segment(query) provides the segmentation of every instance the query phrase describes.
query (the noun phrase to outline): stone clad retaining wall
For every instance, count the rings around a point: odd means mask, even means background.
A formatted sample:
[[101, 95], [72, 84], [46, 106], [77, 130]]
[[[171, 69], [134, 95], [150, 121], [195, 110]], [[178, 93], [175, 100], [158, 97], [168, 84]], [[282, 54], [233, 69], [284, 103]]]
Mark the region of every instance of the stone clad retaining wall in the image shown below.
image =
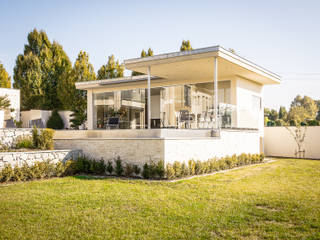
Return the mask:
[[3, 128], [1, 129], [0, 130], [0, 143], [5, 145], [12, 148], [18, 136], [31, 136], [32, 134], [32, 129], [28, 128]]
[[82, 150], [46, 150], [45, 151], [41, 151], [19, 152], [0, 152], [0, 169], [2, 169], [3, 168], [5, 164], [11, 164], [12, 167], [17, 166], [15, 165], [22, 166], [26, 161], [26, 163], [31, 165], [35, 162], [38, 161], [42, 161], [51, 160], [55, 163], [59, 161], [65, 161], [70, 159], [74, 159], [75, 161], [81, 154], [82, 156]]
[[[82, 149], [85, 155], [98, 160], [102, 158], [106, 161], [114, 159], [119, 156], [125, 163], [133, 163], [141, 166], [145, 163], [162, 160], [166, 163], [171, 163], [175, 161], [185, 162], [191, 159], [205, 161], [214, 157], [224, 157], [228, 155], [247, 153], [255, 154], [260, 153], [260, 139], [259, 132], [254, 130], [221, 130], [221, 138], [215, 138], [202, 136], [200, 137], [181, 136], [177, 137], [156, 135], [156, 131], [150, 131], [154, 136], [138, 136], [138, 134], [142, 134], [146, 131], [134, 130], [128, 133], [130, 137], [125, 137], [125, 131], [109, 130], [95, 131], [89, 130], [90, 136], [85, 136], [86, 131], [80, 131], [76, 132], [70, 131], [57, 131], [54, 138], [55, 149], [61, 149], [65, 148], [72, 149]], [[203, 131], [192, 130], [187, 132], [196, 134]], [[178, 133], [187, 131], [172, 130], [171, 133], [177, 132]], [[107, 133], [112, 136], [107, 137]], [[116, 134], [120, 135], [117, 138]]]

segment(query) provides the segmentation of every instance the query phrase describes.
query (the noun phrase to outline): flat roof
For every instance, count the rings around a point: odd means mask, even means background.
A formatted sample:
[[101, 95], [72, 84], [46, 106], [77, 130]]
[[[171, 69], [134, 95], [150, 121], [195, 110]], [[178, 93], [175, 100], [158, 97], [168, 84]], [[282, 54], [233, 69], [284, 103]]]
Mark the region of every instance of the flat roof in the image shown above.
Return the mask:
[[[75, 84], [77, 88], [77, 89], [96, 88], [100, 86], [117, 84], [133, 82], [146, 81], [148, 77], [148, 75], [140, 75], [136, 76], [129, 76], [117, 78], [109, 79], [96, 80], [90, 81], [80, 82], [76, 82]], [[151, 80], [160, 79], [162, 78], [160, 78], [155, 76], [151, 76]]]
[[[149, 66], [159, 65], [163, 65], [171, 63], [183, 62], [190, 61], [198, 59], [206, 59], [214, 57], [222, 58], [229, 62], [240, 66], [243, 68], [261, 75], [266, 78], [269, 78], [272, 82], [269, 83], [280, 83], [281, 77], [267, 69], [262, 67], [257, 64], [242, 57], [218, 45], [216, 46], [208, 47], [196, 49], [188, 51], [182, 51], [162, 54], [141, 58], [135, 58], [124, 60], [124, 64], [127, 69], [144, 73], [146, 73], [146, 68]], [[153, 74], [162, 77], [161, 75]]]
[[[157, 79], [161, 81], [165, 80], [169, 81], [174, 80], [181, 80], [179, 81], [194, 79], [205, 82], [213, 80], [213, 62], [214, 57], [218, 57], [218, 79], [226, 79], [232, 76], [239, 76], [256, 82], [264, 85], [267, 84], [278, 84], [282, 81], [280, 76], [260, 66], [255, 63], [244, 58], [218, 45], [210, 47], [196, 49], [188, 51], [181, 51], [162, 54], [141, 58], [124, 59], [124, 64], [126, 69], [142, 73], [143, 74], [147, 74], [147, 69], [150, 65], [152, 75], [151, 80], [155, 80]], [[84, 82], [77, 82], [75, 86], [79, 89], [99, 88], [105, 86], [126, 83], [134, 83], [147, 80], [147, 75], [141, 75], [137, 76], [132, 76], [110, 79], [97, 80]]]

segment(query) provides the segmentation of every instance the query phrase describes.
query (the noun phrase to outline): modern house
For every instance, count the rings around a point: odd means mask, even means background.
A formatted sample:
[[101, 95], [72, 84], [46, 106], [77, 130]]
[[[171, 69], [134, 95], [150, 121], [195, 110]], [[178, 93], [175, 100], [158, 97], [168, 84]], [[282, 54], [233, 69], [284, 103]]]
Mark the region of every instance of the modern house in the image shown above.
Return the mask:
[[[123, 159], [137, 162], [142, 161], [162, 159], [169, 162], [176, 160], [186, 161], [191, 158], [203, 160], [217, 156], [245, 153], [259, 153], [263, 151], [263, 128], [264, 124], [263, 109], [263, 86], [269, 84], [280, 84], [279, 76], [219, 46], [215, 46], [188, 51], [163, 54], [142, 58], [129, 59], [124, 61], [126, 69], [141, 73], [143, 75], [136, 76], [76, 83], [77, 89], [87, 90], [87, 105], [88, 131], [79, 131], [72, 134], [73, 143], [70, 148], [80, 145], [83, 150], [94, 157], [102, 157], [106, 158], [118, 155]], [[62, 132], [56, 134], [56, 146], [67, 144], [68, 137]], [[94, 145], [92, 149], [82, 145], [89, 145], [91, 140]], [[85, 139], [87, 143], [80, 143]]]

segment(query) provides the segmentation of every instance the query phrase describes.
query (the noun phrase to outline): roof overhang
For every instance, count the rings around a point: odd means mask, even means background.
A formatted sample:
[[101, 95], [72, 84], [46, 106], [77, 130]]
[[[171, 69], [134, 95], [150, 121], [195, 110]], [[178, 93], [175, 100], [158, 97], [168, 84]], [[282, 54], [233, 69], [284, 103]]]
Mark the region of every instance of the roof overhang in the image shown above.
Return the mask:
[[147, 74], [147, 69], [150, 65], [151, 75], [169, 80], [179, 81], [179, 80], [188, 82], [189, 80], [196, 79], [201, 82], [213, 81], [214, 69], [214, 57], [218, 57], [218, 79], [226, 79], [237, 76], [251, 80], [263, 85], [270, 84], [278, 84], [282, 81], [280, 76], [266, 69], [259, 66], [254, 63], [231, 52], [219, 46], [213, 46], [189, 51], [168, 53], [142, 58], [137, 58], [125, 60], [124, 62], [126, 69]]

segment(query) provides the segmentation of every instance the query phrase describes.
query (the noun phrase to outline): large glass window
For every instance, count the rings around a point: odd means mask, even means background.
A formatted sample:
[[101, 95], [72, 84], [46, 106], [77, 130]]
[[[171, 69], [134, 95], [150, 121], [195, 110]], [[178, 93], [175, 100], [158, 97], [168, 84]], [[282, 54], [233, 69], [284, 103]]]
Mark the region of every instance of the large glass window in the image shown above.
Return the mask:
[[[203, 83], [179, 85], [164, 87], [151, 88], [151, 128], [157, 128], [195, 129], [202, 128], [211, 128], [215, 126], [214, 119], [214, 108], [213, 103], [214, 85], [211, 81], [210, 83]], [[137, 89], [133, 90], [119, 91], [105, 93], [100, 93], [94, 94], [94, 118], [95, 128], [99, 128], [110, 129], [114, 128], [127, 129], [137, 129], [146, 128], [147, 124], [147, 102], [146, 98], [147, 94], [147, 89]], [[231, 86], [230, 81], [221, 81], [218, 86], [218, 99], [220, 110], [220, 115], [224, 113], [224, 119], [228, 126], [231, 126], [232, 110], [225, 106], [229, 106], [231, 102]]]
[[133, 89], [135, 90], [121, 91], [98, 93], [94, 94], [94, 100], [93, 119], [95, 128], [110, 129], [136, 129], [145, 127], [145, 89]]

